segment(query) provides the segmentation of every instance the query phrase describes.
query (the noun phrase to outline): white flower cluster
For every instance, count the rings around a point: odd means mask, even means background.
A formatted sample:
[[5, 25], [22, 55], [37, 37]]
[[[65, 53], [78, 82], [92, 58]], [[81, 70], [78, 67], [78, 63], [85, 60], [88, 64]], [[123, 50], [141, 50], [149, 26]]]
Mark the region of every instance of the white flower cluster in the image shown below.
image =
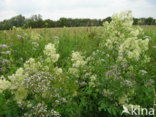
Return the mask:
[[62, 68], [55, 67], [54, 69], [55, 75], [59, 76], [59, 74], [60, 76], [63, 72]]
[[22, 83], [24, 79], [28, 77], [28, 74], [25, 73], [23, 68], [18, 68], [20, 69], [17, 69], [16, 73], [10, 76], [8, 76], [8, 77], [11, 82], [11, 89], [16, 89], [22, 86]]
[[84, 56], [83, 56], [78, 52], [72, 52], [71, 59], [72, 63], [72, 67], [68, 69], [68, 71], [71, 75], [72, 74], [77, 77], [79, 76], [79, 71], [80, 73], [79, 68], [83, 68], [87, 63], [88, 62], [83, 59], [85, 59]]
[[35, 50], [39, 47], [39, 43], [35, 41], [32, 42], [33, 50]]
[[[19, 105], [20, 106], [26, 107], [26, 108], [33, 104], [34, 103], [31, 103], [27, 104], [27, 97], [30, 96], [35, 101], [39, 98], [46, 99], [52, 102], [55, 102], [55, 100], [60, 100], [60, 103], [65, 102], [66, 102], [66, 99], [59, 96], [58, 90], [54, 85], [55, 83], [53, 82], [61, 82], [61, 80], [59, 80], [55, 81], [54, 77], [61, 78], [59, 77], [63, 74], [63, 70], [61, 68], [53, 66], [50, 70], [49, 65], [50, 64], [45, 64], [45, 62], [41, 57], [40, 61], [35, 60], [37, 59], [31, 58], [25, 62], [23, 66], [24, 67], [19, 68], [15, 73], [10, 76], [8, 76], [8, 80], [5, 80], [5, 78], [1, 78], [0, 81], [0, 93], [7, 89], [11, 90], [11, 91], [14, 96], [14, 98]], [[58, 55], [54, 46], [55, 45], [50, 44], [46, 45], [44, 52], [46, 55], [52, 62], [53, 63], [57, 61], [59, 57], [59, 53]], [[54, 116], [59, 116], [59, 113], [55, 112], [57, 111], [51, 110], [52, 111], [47, 110], [47, 112]], [[30, 115], [32, 117], [33, 115], [32, 116]]]
[[97, 76], [96, 75], [92, 75], [90, 78], [89, 86], [91, 87], [95, 87], [96, 84], [95, 83], [96, 79], [97, 81]]
[[54, 44], [49, 43], [49, 45], [48, 43], [45, 47], [44, 53], [47, 57], [46, 61], [49, 62], [53, 62], [53, 63], [57, 62], [59, 58], [59, 54], [56, 53], [56, 49]]
[[114, 92], [113, 92], [108, 89], [103, 89], [103, 93], [102, 91], [103, 96], [107, 97], [111, 97], [112, 96]]
[[34, 58], [30, 58], [29, 60], [24, 63], [24, 67], [25, 71], [26, 72], [31, 75], [32, 74], [37, 72], [41, 69], [42, 69], [43, 66], [42, 65], [40, 62], [36, 62]]
[[28, 91], [26, 90], [24, 85], [23, 84], [24, 79], [25, 79], [30, 75], [26, 73], [25, 72], [23, 68], [18, 68], [20, 69], [17, 69], [16, 73], [10, 76], [8, 76], [8, 79], [11, 81], [7, 81], [10, 83], [10, 87], [7, 88], [13, 91], [12, 93], [15, 94], [15, 99], [17, 102], [17, 103], [21, 104], [23, 100], [27, 97]]
[[9, 49], [9, 46], [5, 44], [0, 44], [0, 75], [2, 73], [3, 75], [6, 71], [7, 73], [7, 71], [10, 67], [10, 60], [9, 59], [11, 52]]
[[3, 78], [1, 76], [0, 78], [0, 93], [4, 92], [2, 91], [8, 89], [9, 89], [11, 85], [11, 83]]
[[22, 116], [25, 117], [61, 117], [61, 116], [58, 111], [57, 113], [54, 109], [48, 110], [47, 106], [43, 103], [39, 103], [35, 106], [33, 106], [31, 110], [29, 110], [31, 111], [26, 113]]
[[41, 36], [40, 34], [33, 32], [31, 34], [31, 39], [36, 41], [40, 40]]
[[3, 49], [4, 48], [8, 48], [9, 46], [5, 44], [0, 44], [0, 48]]
[[24, 38], [25, 37], [21, 35], [17, 35], [17, 38], [22, 41]]
[[12, 92], [15, 94], [15, 99], [20, 106], [23, 102], [24, 104], [24, 100], [27, 98], [28, 94], [28, 90], [24, 88], [26, 87], [23, 86], [18, 87], [15, 91]]
[[113, 22], [112, 23], [116, 24], [119, 23], [123, 23], [121, 24], [127, 27], [131, 26], [133, 23], [133, 19], [132, 12], [130, 11], [126, 11], [124, 12], [113, 14], [112, 18]]
[[78, 52], [73, 52], [72, 55], [72, 59], [71, 59], [73, 63], [73, 67], [77, 68], [83, 66], [87, 63], [84, 59], [84, 57]]
[[41, 72], [37, 73], [31, 76], [24, 79], [24, 85], [26, 89], [31, 90], [31, 92], [34, 94], [38, 94], [36, 93], [42, 94], [49, 90], [50, 90], [50, 89], [52, 86], [52, 82], [54, 78], [55, 77], [53, 77], [48, 73], [44, 72]]
[[18, 38], [20, 42], [21, 41], [23, 44], [23, 40], [29, 38], [29, 36], [27, 32], [25, 32], [27, 31], [21, 28], [22, 27], [17, 27], [13, 26], [12, 31], [16, 34], [17, 40]]
[[70, 74], [75, 74], [77, 77], [79, 70], [76, 68], [69, 68], [69, 70], [68, 70]]
[[132, 81], [128, 80], [123, 80], [125, 81], [121, 82], [121, 85], [128, 87], [133, 87], [134, 85], [134, 83]]
[[[109, 24], [108, 22], [104, 23], [104, 38], [106, 38], [103, 45], [109, 49], [115, 52], [116, 50], [118, 54], [117, 60], [120, 61], [127, 61], [127, 59], [136, 60], [140, 60], [140, 56], [144, 54], [148, 49], [148, 45], [149, 39], [139, 39], [139, 35], [142, 35], [143, 33], [142, 29], [139, 27], [133, 27], [133, 19], [131, 11], [128, 11], [117, 14], [115, 14], [112, 16], [112, 20]], [[142, 61], [148, 62], [148, 57], [142, 57], [144, 60], [144, 58], [147, 59]]]
[[139, 39], [136, 40], [135, 38], [129, 38], [123, 42], [120, 46], [119, 49], [119, 53], [118, 60], [120, 61], [124, 60], [122, 61], [126, 60], [126, 56], [128, 59], [136, 60], [139, 60], [141, 55], [142, 54], [146, 51], [148, 50], [148, 44], [149, 40], [147, 39], [143, 40]]

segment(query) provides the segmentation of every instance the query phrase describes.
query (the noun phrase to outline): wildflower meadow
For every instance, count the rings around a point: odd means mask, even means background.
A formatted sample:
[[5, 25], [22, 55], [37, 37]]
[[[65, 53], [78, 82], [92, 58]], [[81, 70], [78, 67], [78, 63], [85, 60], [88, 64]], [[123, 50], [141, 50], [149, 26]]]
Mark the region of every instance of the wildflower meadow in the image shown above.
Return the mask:
[[[122, 113], [123, 107], [131, 111], [129, 107], [133, 106], [135, 109], [140, 108], [155, 108], [156, 100], [155, 84], [156, 72], [156, 26], [134, 26], [132, 13], [129, 11], [113, 14], [111, 22], [105, 22], [102, 27], [59, 28], [50, 29], [46, 28], [40, 29], [24, 29], [15, 27], [11, 30], [5, 31], [0, 31], [0, 117], [78, 117], [129, 117], [129, 113]], [[150, 111], [151, 116], [154, 116], [155, 111], [151, 110]], [[143, 111], [143, 116], [147, 116], [147, 113]]]

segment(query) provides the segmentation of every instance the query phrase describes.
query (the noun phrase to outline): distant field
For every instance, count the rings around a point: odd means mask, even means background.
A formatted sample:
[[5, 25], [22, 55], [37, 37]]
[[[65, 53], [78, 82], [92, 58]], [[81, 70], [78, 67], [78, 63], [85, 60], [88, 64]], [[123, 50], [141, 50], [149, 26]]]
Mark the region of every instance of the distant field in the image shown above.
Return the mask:
[[[34, 34], [34, 38], [35, 38], [39, 39], [42, 46], [49, 42], [52, 42], [56, 39], [54, 38], [59, 38], [63, 41], [61, 41], [62, 45], [61, 46], [60, 51], [64, 51], [66, 49], [65, 48], [69, 50], [72, 49], [79, 51], [84, 51], [84, 50], [89, 53], [90, 52], [91, 52], [95, 49], [99, 39], [98, 39], [97, 35], [103, 31], [103, 27], [67, 27], [63, 28], [47, 28], [31, 29], [27, 29], [20, 31], [14, 31], [16, 30], [10, 31], [0, 31], [0, 44], [7, 44], [12, 47], [13, 51], [15, 51], [17, 52], [15, 56], [15, 63], [13, 64], [16, 64], [16, 62], [20, 62], [17, 65], [19, 66], [23, 64], [23, 62], [29, 58], [32, 57], [36, 57], [40, 54], [40, 50], [37, 50], [32, 52], [32, 47], [28, 44], [34, 41], [33, 40], [29, 40], [30, 37], [31, 39], [31, 35]], [[156, 26], [141, 26], [147, 36], [151, 37], [150, 42], [150, 53], [153, 61], [155, 62], [156, 60]], [[24, 35], [24, 33], [27, 33], [28, 36], [27, 37], [28, 39], [24, 39], [22, 42], [18, 40], [18, 35]], [[24, 61], [18, 60], [22, 56], [24, 60]], [[21, 50], [22, 47], [22, 52]]]

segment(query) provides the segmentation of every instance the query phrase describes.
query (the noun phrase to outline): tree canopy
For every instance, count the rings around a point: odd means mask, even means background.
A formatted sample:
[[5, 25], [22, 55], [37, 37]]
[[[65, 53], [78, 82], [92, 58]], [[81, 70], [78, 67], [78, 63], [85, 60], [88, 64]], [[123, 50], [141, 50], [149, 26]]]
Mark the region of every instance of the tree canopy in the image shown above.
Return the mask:
[[[108, 17], [104, 19], [94, 19], [84, 18], [86, 19], [78, 18], [74, 18], [76, 19], [70, 18], [63, 18], [65, 17], [58, 19], [60, 20], [55, 21], [50, 19], [43, 20], [41, 15], [39, 14], [35, 15], [34, 15], [29, 18], [25, 18], [24, 16], [20, 15], [18, 15], [7, 20], [4, 20], [0, 22], [0, 30], [8, 30], [12, 28], [13, 26], [27, 28], [44, 28], [61, 27], [78, 27], [95, 26], [102, 26], [104, 22], [108, 21], [109, 23], [112, 20], [111, 17]], [[134, 20], [133, 24], [136, 25], [156, 25], [156, 19], [152, 18], [153, 17], [149, 17], [147, 18], [134, 18]]]

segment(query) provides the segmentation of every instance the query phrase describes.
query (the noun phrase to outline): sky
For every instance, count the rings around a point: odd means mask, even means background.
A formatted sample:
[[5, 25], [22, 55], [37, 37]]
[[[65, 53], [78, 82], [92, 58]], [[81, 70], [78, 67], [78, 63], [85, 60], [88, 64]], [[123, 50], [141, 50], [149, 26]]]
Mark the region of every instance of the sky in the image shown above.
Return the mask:
[[60, 18], [60, 17], [73, 18], [91, 18], [102, 19], [112, 15], [112, 14], [127, 10], [131, 10], [133, 12], [133, 16], [136, 17], [152, 17], [156, 18], [156, 0], [0, 0], [0, 21], [11, 18], [12, 17], [21, 14], [27, 17], [29, 17], [35, 14], [41, 14], [43, 19], [49, 19], [56, 20]]

